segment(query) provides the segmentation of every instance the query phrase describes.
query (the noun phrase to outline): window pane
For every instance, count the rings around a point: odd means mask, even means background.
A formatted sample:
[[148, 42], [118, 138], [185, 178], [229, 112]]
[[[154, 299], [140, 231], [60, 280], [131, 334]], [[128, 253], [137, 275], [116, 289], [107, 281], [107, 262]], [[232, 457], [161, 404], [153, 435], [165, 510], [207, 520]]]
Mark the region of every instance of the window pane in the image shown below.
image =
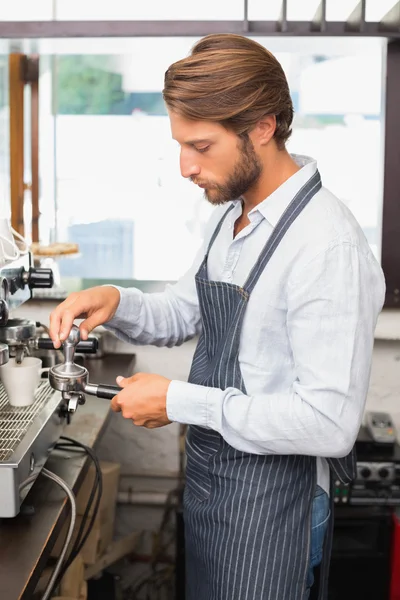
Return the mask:
[[193, 3], [186, 0], [149, 0], [145, 2], [129, 2], [125, 0], [84, 0], [57, 0], [56, 7], [56, 18], [60, 20], [238, 20], [243, 18], [243, 0], [229, 0], [229, 2], [217, 2], [213, 0], [205, 0]]
[[370, 1], [366, 3], [366, 21], [379, 22], [383, 16], [387, 14], [396, 3], [396, 0], [379, 0], [379, 2]]
[[383, 134], [381, 89], [382, 73], [382, 56], [378, 53], [341, 57], [317, 56], [303, 58], [300, 65], [291, 65], [292, 72], [299, 70], [297, 84], [292, 80], [292, 92], [297, 107], [293, 135], [287, 147], [292, 152], [309, 154], [317, 158], [324, 185], [340, 198], [351, 210], [362, 227], [376, 256], [380, 256], [380, 216], [382, 203], [383, 185], [382, 171], [383, 167]]
[[[264, 0], [249, 0], [249, 20], [261, 20], [272, 21], [276, 20], [280, 17], [282, 0], [271, 0], [267, 2]], [[300, 2], [297, 0], [287, 0], [287, 19], [293, 21], [308, 21], [313, 19], [321, 0], [303, 0]], [[326, 9], [326, 19], [332, 21], [345, 21], [354, 9], [359, 0], [332, 0], [327, 2]], [[375, 4], [374, 1], [366, 4]]]
[[[189, 266], [203, 235], [202, 227], [211, 210], [203, 200], [201, 190], [180, 177], [178, 148], [171, 138], [169, 123], [161, 92], [164, 71], [172, 61], [182, 57], [173, 44], [169, 52], [164, 52], [165, 41], [146, 40], [130, 55], [107, 56], [91, 55], [67, 55], [58, 57], [57, 64], [57, 201], [58, 239], [74, 241], [80, 245], [81, 258], [60, 261], [61, 275], [68, 276], [115, 278], [160, 279], [177, 279]], [[158, 43], [158, 51], [150, 54], [145, 67], [139, 58]], [[183, 54], [187, 54], [190, 48], [186, 45]]]
[[[189, 267], [203, 236], [204, 225], [212, 210], [197, 187], [182, 178], [179, 171], [179, 149], [171, 137], [169, 122], [161, 95], [164, 72], [171, 62], [187, 54], [194, 39], [132, 39], [123, 54], [98, 54], [99, 46], [93, 46], [93, 53], [67, 53], [57, 56], [55, 72], [57, 106], [56, 129], [56, 196], [57, 236], [60, 241], [71, 241], [80, 244], [81, 257], [59, 261], [63, 276], [110, 279], [175, 280]], [[287, 74], [295, 107], [294, 131], [288, 147], [291, 152], [310, 155], [317, 159], [324, 185], [349, 206], [362, 226], [375, 252], [379, 257], [382, 196], [382, 104], [381, 100], [383, 47], [381, 41], [373, 40], [256, 38], [277, 56]], [[100, 40], [103, 52], [113, 44], [112, 40]]]
[[359, 0], [335, 0], [327, 3], [326, 16], [327, 20], [332, 21], [346, 21], [353, 11], [357, 4], [358, 4]]
[[251, 20], [274, 21], [278, 19], [280, 15], [281, 10], [282, 0], [270, 0], [268, 3], [264, 0], [249, 0], [248, 7], [248, 18]]
[[301, 2], [294, 0], [288, 0], [287, 7], [287, 16], [288, 20], [297, 21], [307, 21], [312, 20], [317, 10], [320, 0], [304, 0]]
[[9, 149], [9, 94], [8, 71], [8, 55], [0, 55], [0, 217], [9, 216], [10, 210], [10, 202]]
[[53, 0], [14, 0], [10, 1], [4, 0], [1, 2], [0, 13], [0, 21], [34, 21], [51, 20], [53, 17]]

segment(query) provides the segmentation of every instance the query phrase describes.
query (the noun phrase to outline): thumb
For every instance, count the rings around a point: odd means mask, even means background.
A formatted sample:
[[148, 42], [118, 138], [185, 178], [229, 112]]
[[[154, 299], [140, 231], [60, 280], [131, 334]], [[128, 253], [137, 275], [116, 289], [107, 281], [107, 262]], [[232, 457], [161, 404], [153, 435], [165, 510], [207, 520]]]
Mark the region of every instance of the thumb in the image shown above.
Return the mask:
[[82, 321], [79, 327], [81, 334], [81, 339], [86, 340], [90, 332], [97, 327], [102, 324], [102, 321], [96, 313]]
[[120, 387], [126, 387], [131, 384], [138, 381], [140, 379], [141, 375], [142, 374], [137, 373], [129, 377], [118, 376], [116, 379], [117, 382]]
[[130, 382], [130, 378], [125, 378], [122, 376], [117, 376], [116, 381], [118, 385], [122, 388], [124, 388], [128, 386]]

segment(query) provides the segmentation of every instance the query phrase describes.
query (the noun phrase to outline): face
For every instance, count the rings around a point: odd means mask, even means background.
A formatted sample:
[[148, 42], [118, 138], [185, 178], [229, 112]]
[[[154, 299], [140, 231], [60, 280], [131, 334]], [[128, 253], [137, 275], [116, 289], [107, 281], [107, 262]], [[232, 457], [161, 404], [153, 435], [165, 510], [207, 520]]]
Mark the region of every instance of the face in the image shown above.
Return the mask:
[[248, 137], [243, 138], [239, 137], [234, 133], [225, 129], [222, 125], [207, 121], [195, 121], [189, 120], [169, 110], [172, 136], [181, 146], [180, 161], [181, 176], [188, 178], [204, 190], [205, 197], [212, 205], [219, 205], [238, 198], [243, 195], [257, 183], [262, 171], [262, 164], [254, 149], [252, 142]]

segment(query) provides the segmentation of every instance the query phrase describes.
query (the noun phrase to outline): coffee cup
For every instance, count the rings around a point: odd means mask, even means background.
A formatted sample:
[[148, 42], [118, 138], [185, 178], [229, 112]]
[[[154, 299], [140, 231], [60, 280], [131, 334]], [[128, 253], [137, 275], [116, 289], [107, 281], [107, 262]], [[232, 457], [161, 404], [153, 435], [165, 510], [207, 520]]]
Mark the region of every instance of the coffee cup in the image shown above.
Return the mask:
[[35, 399], [35, 392], [40, 382], [42, 373], [49, 370], [46, 368], [42, 368], [42, 363], [41, 359], [34, 357], [25, 357], [20, 364], [16, 362], [15, 358], [10, 358], [8, 362], [0, 366], [0, 378], [7, 394], [9, 403], [12, 406], [19, 407], [32, 405]]

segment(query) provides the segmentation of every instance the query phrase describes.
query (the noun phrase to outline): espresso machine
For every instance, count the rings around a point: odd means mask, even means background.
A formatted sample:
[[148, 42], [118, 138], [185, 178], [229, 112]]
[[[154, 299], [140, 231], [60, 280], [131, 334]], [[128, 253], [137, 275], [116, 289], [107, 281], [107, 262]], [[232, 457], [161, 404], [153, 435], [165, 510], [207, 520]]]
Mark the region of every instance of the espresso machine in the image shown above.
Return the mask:
[[[88, 370], [74, 362], [75, 354], [96, 353], [99, 341], [94, 337], [81, 341], [79, 337], [79, 330], [74, 326], [68, 339], [63, 344], [64, 360], [49, 369], [48, 378], [42, 379], [36, 391], [33, 404], [25, 407], [15, 407], [10, 405], [5, 391], [0, 381], [0, 518], [13, 517], [20, 512], [22, 503], [44, 465], [48, 457], [78, 406], [85, 402], [85, 393], [109, 399], [121, 390], [116, 386], [105, 386], [88, 383]], [[12, 359], [21, 364], [26, 356], [35, 355], [41, 350], [55, 350], [51, 339], [40, 334], [38, 324], [34, 321], [12, 317], [12, 311], [31, 298], [33, 288], [51, 288], [53, 284], [53, 274], [51, 269], [33, 267], [32, 256], [28, 253], [0, 267], [0, 365]], [[25, 482], [28, 478], [32, 481], [28, 486]]]
[[[30, 485], [20, 491], [20, 487], [30, 475], [38, 474], [46, 461], [49, 451], [61, 433], [64, 419], [57, 410], [60, 404], [60, 398], [49, 385], [44, 382], [39, 385], [33, 405], [17, 408], [10, 406], [4, 387], [0, 384], [0, 517], [12, 517], [19, 513], [22, 502], [29, 490]], [[33, 288], [48, 288], [53, 286], [53, 275], [50, 269], [33, 268], [31, 255], [28, 253], [12, 261], [3, 261], [3, 265], [0, 269], [0, 364], [5, 364], [12, 356], [20, 363], [26, 355], [31, 353], [36, 343], [36, 323], [28, 320], [10, 318], [10, 313], [31, 298]]]

